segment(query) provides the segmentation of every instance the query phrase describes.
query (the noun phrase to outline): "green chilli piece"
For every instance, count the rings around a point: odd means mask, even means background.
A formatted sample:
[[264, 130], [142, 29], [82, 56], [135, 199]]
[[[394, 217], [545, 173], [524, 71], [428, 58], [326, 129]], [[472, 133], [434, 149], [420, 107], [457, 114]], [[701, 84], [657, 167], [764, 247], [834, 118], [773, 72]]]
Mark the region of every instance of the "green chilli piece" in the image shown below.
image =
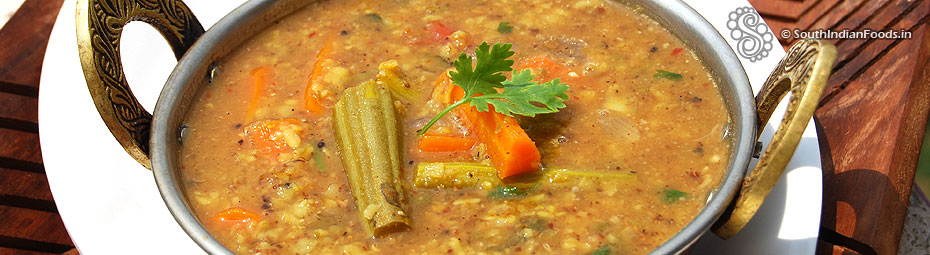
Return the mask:
[[383, 86], [379, 86], [373, 81], [367, 81], [358, 86], [346, 89], [334, 109], [334, 128], [344, 167], [360, 217], [367, 231], [375, 237], [382, 237], [388, 234], [409, 229], [411, 222], [409, 215], [403, 210], [407, 205], [402, 186], [399, 133], [391, 91]]
[[652, 76], [655, 78], [662, 78], [674, 80], [681, 80], [683, 77], [680, 73], [675, 73], [663, 70], [657, 70], [655, 74]]
[[313, 159], [315, 163], [316, 169], [319, 171], [324, 171], [324, 164], [323, 153], [324, 153], [320, 147], [315, 147], [314, 151], [312, 152], [313, 156]]

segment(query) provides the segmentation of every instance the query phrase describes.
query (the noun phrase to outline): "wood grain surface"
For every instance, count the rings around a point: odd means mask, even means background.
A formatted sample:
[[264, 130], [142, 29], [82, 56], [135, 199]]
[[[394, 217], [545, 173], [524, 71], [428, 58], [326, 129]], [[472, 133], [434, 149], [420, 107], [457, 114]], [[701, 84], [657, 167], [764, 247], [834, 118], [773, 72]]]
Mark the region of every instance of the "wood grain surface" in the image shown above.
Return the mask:
[[[822, 227], [862, 243], [880, 254], [895, 254], [900, 238], [922, 135], [927, 116], [930, 93], [930, 71], [925, 67], [930, 57], [930, 30], [926, 25], [930, 8], [930, 0], [749, 0], [777, 34], [783, 29], [883, 30], [903, 29], [914, 33], [910, 40], [831, 40], [837, 47], [839, 56], [829, 87], [815, 116], [823, 155], [825, 188]], [[63, 0], [28, 0], [0, 32], [0, 100], [0, 223], [0, 254], [77, 254], [57, 214], [44, 172], [38, 141], [37, 106], [38, 88], [41, 66], [49, 34]], [[822, 242], [817, 252], [823, 254], [853, 253], [851, 249]], [[783, 38], [780, 43], [787, 48], [796, 38]]]
[[74, 247], [57, 213], [44, 171], [39, 144], [37, 117], [38, 89], [41, 66], [50, 32], [63, 0], [30, 0], [25, 2], [4, 27], [0, 31], [0, 70], [0, 254], [62, 254], [71, 251]]
[[[926, 67], [930, 52], [930, 43], [927, 25], [930, 0], [852, 0], [848, 1], [828, 0], [750, 0], [776, 33], [784, 29], [799, 29], [805, 31], [821, 29], [862, 31], [866, 29], [875, 30], [903, 30], [912, 32], [912, 38], [900, 40], [864, 39], [831, 39], [837, 47], [838, 57], [827, 89], [815, 116], [824, 165], [824, 200], [822, 216], [822, 227], [863, 243], [879, 254], [896, 254], [911, 192], [917, 159], [927, 118], [930, 87], [930, 73]], [[833, 254], [854, 253], [848, 247], [831, 245], [822, 242], [818, 249], [819, 254]], [[784, 38], [780, 42], [787, 47], [798, 38]]]

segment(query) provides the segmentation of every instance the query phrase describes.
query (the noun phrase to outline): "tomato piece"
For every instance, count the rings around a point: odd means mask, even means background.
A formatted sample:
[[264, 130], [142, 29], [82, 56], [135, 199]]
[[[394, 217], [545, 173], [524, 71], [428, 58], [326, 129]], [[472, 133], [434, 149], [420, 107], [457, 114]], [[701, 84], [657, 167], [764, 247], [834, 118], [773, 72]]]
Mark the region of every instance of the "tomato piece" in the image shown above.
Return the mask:
[[457, 30], [450, 28], [443, 23], [438, 21], [434, 21], [427, 24], [427, 30], [430, 37], [436, 42], [445, 41], [449, 35]]

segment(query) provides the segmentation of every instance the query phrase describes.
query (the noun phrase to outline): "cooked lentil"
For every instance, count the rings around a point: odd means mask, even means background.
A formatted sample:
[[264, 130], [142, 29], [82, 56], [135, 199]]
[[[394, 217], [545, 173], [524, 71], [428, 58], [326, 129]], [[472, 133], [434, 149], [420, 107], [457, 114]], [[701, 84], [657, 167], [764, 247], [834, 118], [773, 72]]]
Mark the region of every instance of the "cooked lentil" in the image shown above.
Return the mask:
[[[712, 78], [691, 50], [654, 21], [620, 4], [598, 0], [501, 0], [495, 1], [387, 0], [375, 1], [345, 0], [313, 3], [260, 33], [225, 58], [218, 76], [201, 93], [187, 119], [188, 127], [181, 153], [183, 186], [195, 212], [207, 229], [230, 250], [243, 254], [440, 254], [588, 254], [593, 253], [646, 254], [683, 228], [702, 207], [711, 189], [720, 181], [728, 156], [728, 144], [720, 137], [728, 116]], [[561, 78], [572, 86], [566, 108], [558, 113], [518, 119], [541, 151], [543, 167], [596, 172], [631, 173], [636, 178], [612, 179], [564, 175], [517, 188], [485, 182], [462, 188], [420, 188], [413, 185], [416, 165], [423, 162], [488, 162], [482, 143], [465, 152], [419, 152], [414, 133], [443, 107], [430, 98], [436, 79], [461, 52], [470, 53], [481, 41], [513, 43], [516, 66], [538, 56], [563, 64], [564, 74], [534, 70], [543, 79]], [[376, 77], [379, 63], [396, 60], [415, 96], [412, 101], [396, 100], [395, 107], [401, 114], [403, 184], [412, 222], [410, 230], [374, 239], [363, 230], [354, 204], [337, 148], [333, 135], [331, 107], [345, 88]], [[320, 75], [312, 84], [323, 111], [309, 113], [304, 107], [308, 77], [319, 66]], [[212, 219], [229, 208], [242, 208], [257, 214], [233, 223]], [[448, 116], [431, 133], [468, 135]], [[270, 67], [266, 83], [256, 91], [251, 70]], [[677, 79], [654, 77], [659, 70], [680, 75]], [[334, 47], [326, 54], [319, 53], [329, 41]], [[258, 100], [251, 119], [249, 105]]]

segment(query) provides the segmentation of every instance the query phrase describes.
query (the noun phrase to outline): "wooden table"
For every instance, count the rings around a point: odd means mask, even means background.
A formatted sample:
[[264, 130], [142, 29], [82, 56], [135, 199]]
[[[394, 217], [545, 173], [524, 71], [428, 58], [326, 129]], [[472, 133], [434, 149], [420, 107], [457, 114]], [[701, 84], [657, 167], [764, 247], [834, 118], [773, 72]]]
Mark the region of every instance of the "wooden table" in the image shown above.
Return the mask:
[[[870, 246], [879, 254], [894, 254], [897, 249], [911, 192], [917, 159], [925, 128], [930, 100], [930, 71], [927, 67], [930, 51], [927, 22], [930, 11], [930, 0], [899, 1], [895, 0], [809, 0], [803, 1], [781, 0], [750, 0], [774, 31], [797, 28], [802, 30], [831, 29], [837, 31], [845, 29], [858, 30], [903, 30], [913, 32], [912, 40], [865, 40], [859, 39], [831, 40], [837, 47], [838, 57], [827, 90], [815, 115], [824, 166], [824, 189], [822, 220], [823, 233], [835, 232]], [[817, 253], [841, 253], [857, 245], [850, 241], [851, 247], [820, 245]], [[782, 40], [783, 45], [789, 45], [793, 40]]]
[[[830, 84], [815, 117], [822, 152], [825, 183], [821, 238], [844, 247], [821, 242], [818, 254], [873, 250], [881, 254], [894, 254], [898, 247], [912, 185], [916, 162], [927, 118], [930, 93], [930, 69], [925, 68], [930, 57], [930, 30], [927, 25], [930, 0], [804, 0], [750, 0], [777, 34], [783, 29], [814, 30], [820, 28], [861, 30], [867, 28], [875, 30], [903, 29], [914, 33], [910, 40], [834, 40], [839, 55]], [[38, 138], [37, 109], [38, 85], [43, 57], [49, 34], [63, 0], [28, 0], [0, 32], [0, 101], [0, 228], [0, 254], [77, 254], [60, 220], [45, 178]], [[784, 38], [781, 43], [787, 47], [793, 40]]]
[[39, 144], [37, 118], [38, 88], [41, 67], [48, 38], [63, 0], [29, 0], [24, 3], [17, 12], [0, 31], [0, 96], [0, 254], [59, 254], [67, 252], [74, 248], [57, 212], [44, 172]]

